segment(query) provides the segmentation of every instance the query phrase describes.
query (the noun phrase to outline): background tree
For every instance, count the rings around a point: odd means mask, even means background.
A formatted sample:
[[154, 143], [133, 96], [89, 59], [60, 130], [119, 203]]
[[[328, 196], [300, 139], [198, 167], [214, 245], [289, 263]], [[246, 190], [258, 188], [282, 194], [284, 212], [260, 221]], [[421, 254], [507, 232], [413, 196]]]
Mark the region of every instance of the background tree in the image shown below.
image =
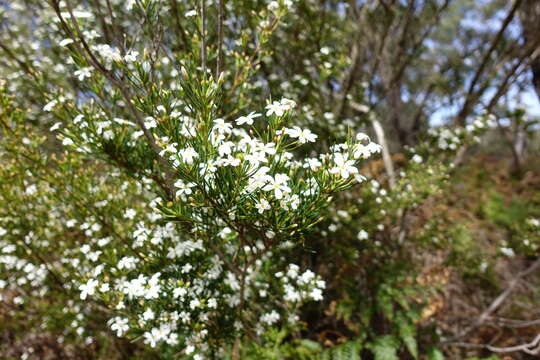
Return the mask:
[[537, 286], [540, 204], [538, 123], [534, 108], [522, 104], [536, 79], [538, 4], [530, 1], [413, 0], [377, 1], [299, 0], [259, 1], [94, 0], [0, 1], [0, 327], [5, 335], [0, 350], [3, 357], [246, 359], [441, 359], [507, 353], [518, 356], [538, 353]]

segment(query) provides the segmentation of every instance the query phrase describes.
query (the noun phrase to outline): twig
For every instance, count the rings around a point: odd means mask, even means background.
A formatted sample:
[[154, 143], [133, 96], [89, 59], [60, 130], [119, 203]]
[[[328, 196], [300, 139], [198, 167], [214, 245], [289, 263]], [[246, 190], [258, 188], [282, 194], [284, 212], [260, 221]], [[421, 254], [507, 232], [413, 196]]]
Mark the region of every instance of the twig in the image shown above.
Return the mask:
[[540, 334], [537, 334], [535, 338], [531, 342], [519, 345], [507, 347], [498, 347], [486, 344], [477, 344], [460, 342], [448, 343], [443, 345], [448, 346], [452, 346], [472, 348], [485, 349], [497, 353], [504, 353], [522, 351], [528, 354], [532, 355], [536, 355], [540, 353], [540, 345], [539, 347], [540, 339]]
[[206, 76], [206, 13], [205, 0], [200, 0], [201, 14], [201, 21], [202, 25], [201, 34], [202, 39], [201, 46], [201, 56], [202, 68], [204, 76]]
[[462, 108], [456, 119], [458, 125], [462, 125], [465, 123], [465, 119], [471, 105], [478, 95], [474, 90], [478, 81], [483, 74], [492, 54], [501, 40], [505, 31], [513, 19], [522, 1], [523, 0], [516, 0], [503, 22], [499, 30], [493, 39], [478, 68], [468, 88], [464, 103]]
[[537, 270], [540, 266], [540, 258], [538, 258], [525, 270], [517, 274], [510, 282], [508, 286], [498, 297], [494, 299], [490, 305], [477, 319], [472, 325], [462, 331], [452, 339], [458, 339], [466, 335], [483, 324], [507, 299], [515, 289], [521, 279]]
[[181, 23], [177, 4], [177, 0], [170, 0], [170, 7], [172, 12], [173, 12], [176, 25], [182, 41], [185, 47], [188, 51], [191, 49], [190, 42], [188, 41], [186, 33]]
[[31, 76], [35, 78], [36, 76], [31, 66], [25, 61], [19, 59], [6, 45], [1, 42], [0, 43], [0, 50], [1, 48], [5, 52], [8, 57], [15, 61], [24, 72]]
[[218, 38], [218, 52], [217, 56], [216, 75], [216, 80], [220, 76], [223, 66], [223, 53], [224, 31], [224, 0], [217, 0], [218, 14], [218, 22], [217, 26]]
[[[165, 174], [165, 179], [167, 186], [163, 189], [166, 193], [169, 199], [173, 199], [174, 189], [172, 182], [174, 172], [167, 160], [158, 154], [163, 150], [157, 144], [152, 133], [146, 126], [143, 118], [141, 114], [135, 107], [129, 91], [122, 80], [118, 78], [100, 62], [90, 48], [84, 37], [73, 13], [73, 9], [69, 0], [65, 0], [66, 7], [71, 18], [71, 22], [77, 34], [74, 34], [70, 29], [61, 13], [58, 0], [51, 0], [52, 5], [66, 33], [75, 41], [75, 45], [88, 62], [98, 71], [104, 75], [120, 92], [126, 101], [126, 105], [134, 117], [136, 122], [141, 129], [149, 145], [154, 152]], [[79, 41], [82, 46], [80, 48]]]
[[492, 320], [494, 321], [494, 322], [506, 327], [517, 328], [521, 328], [533, 326], [538, 325], [540, 325], [540, 319], [530, 320], [521, 320], [502, 318], [496, 318]]

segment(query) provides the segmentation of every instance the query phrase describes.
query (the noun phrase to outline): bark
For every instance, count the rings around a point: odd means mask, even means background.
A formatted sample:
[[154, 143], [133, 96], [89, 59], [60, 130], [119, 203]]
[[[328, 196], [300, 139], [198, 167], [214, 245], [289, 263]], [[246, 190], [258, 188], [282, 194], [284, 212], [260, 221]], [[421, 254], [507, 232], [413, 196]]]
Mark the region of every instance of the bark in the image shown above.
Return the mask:
[[532, 44], [536, 45], [531, 59], [530, 67], [532, 75], [532, 82], [536, 93], [540, 101], [540, 46], [538, 46], [538, 39], [540, 36], [540, 1], [536, 0], [525, 0], [522, 5], [519, 13], [522, 26], [522, 33], [525, 46], [529, 46]]

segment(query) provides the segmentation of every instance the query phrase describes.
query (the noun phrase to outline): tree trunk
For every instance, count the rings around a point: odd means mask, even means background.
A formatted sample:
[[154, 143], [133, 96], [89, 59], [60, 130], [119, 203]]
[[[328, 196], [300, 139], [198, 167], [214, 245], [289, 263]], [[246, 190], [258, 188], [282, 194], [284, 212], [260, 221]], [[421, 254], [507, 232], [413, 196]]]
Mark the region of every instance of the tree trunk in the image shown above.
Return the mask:
[[[525, 0], [522, 5], [520, 11], [520, 16], [522, 27], [522, 31], [525, 47], [530, 46], [537, 41], [540, 34], [540, 1], [536, 0]], [[539, 100], [540, 100], [540, 47], [536, 48], [532, 56], [531, 63], [532, 80], [534, 88]]]

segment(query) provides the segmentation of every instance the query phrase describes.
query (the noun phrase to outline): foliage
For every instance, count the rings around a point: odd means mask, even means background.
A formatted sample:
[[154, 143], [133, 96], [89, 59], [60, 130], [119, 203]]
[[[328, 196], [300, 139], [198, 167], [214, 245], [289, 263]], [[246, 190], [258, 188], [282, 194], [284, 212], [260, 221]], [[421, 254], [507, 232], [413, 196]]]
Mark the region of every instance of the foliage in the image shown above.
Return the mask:
[[[524, 57], [509, 45], [513, 35], [503, 32], [491, 51], [504, 56], [504, 64], [472, 48], [493, 34], [466, 24], [455, 15], [464, 7], [483, 19], [496, 18], [506, 4], [430, 1], [415, 5], [307, 0], [193, 2], [155, 0], [37, 1], [0, 2], [0, 87], [0, 329], [12, 335], [0, 352], [16, 358], [46, 358], [46, 354], [27, 344], [32, 333], [40, 333], [54, 345], [56, 357], [171, 359], [443, 359], [441, 329], [434, 324], [433, 304], [448, 279], [441, 267], [454, 267], [463, 278], [480, 276], [493, 262], [473, 236], [471, 222], [454, 223], [450, 209], [429, 215], [429, 210], [452, 200], [460, 158], [467, 149], [481, 146], [501, 120], [511, 119], [516, 137], [523, 131], [534, 140], [536, 122], [520, 108], [501, 111], [483, 97], [506, 87], [505, 76]], [[498, 256], [534, 256], [539, 239], [540, 198], [508, 200], [494, 188], [479, 206], [479, 214], [509, 235], [497, 243]], [[460, 98], [464, 99], [455, 126], [427, 126], [427, 114]], [[389, 142], [377, 131], [370, 137], [371, 126], [383, 122]], [[453, 47], [452, 32], [467, 46]]]

